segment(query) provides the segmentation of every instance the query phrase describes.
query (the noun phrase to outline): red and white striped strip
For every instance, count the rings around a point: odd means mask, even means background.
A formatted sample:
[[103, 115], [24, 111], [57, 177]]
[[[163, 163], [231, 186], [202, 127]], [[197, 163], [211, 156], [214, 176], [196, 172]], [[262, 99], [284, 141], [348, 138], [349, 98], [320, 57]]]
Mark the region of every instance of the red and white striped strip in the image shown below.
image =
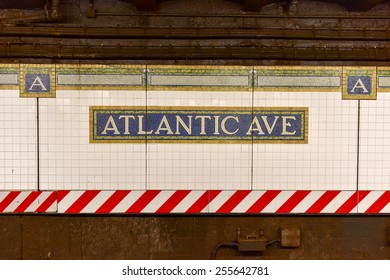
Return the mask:
[[145, 213], [162, 214], [177, 213], [198, 214], [203, 213], [226, 214], [234, 213], [251, 214], [327, 214], [390, 213], [390, 191], [381, 192], [373, 191], [311, 191], [307, 190], [291, 191], [281, 191], [277, 190], [259, 191], [242, 190], [232, 191], [211, 190], [201, 191], [180, 190], [174, 191], [147, 190], [143, 191], [59, 191], [58, 213], [93, 213], [98, 214], [121, 213]]
[[287, 191], [273, 190], [261, 191], [239, 190], [234, 191], [216, 190], [135, 190], [102, 191], [98, 190], [78, 191], [65, 190], [52, 192], [21, 192], [17, 191], [7, 192], [0, 192], [0, 213], [54, 212], [64, 214], [78, 214], [82, 213], [99, 214], [172, 214], [176, 213], [187, 214], [199, 214], [203, 213], [218, 214], [340, 214], [371, 214], [390, 213], [390, 191], [315, 191], [305, 190]]
[[57, 212], [57, 193], [50, 191], [46, 192], [32, 191], [11, 191], [9, 192], [0, 192], [0, 213], [44, 213]]

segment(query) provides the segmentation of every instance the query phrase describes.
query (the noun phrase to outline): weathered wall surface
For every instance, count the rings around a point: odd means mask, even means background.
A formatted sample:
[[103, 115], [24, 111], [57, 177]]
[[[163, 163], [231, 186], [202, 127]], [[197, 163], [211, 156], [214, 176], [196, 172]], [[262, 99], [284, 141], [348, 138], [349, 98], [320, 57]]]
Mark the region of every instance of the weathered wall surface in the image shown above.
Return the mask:
[[231, 248], [221, 248], [217, 254], [217, 259], [390, 259], [390, 245], [388, 240], [390, 221], [388, 217], [250, 217], [217, 217], [203, 216], [170, 217], [158, 216], [130, 217], [118, 216], [114, 217], [100, 216], [26, 216], [13, 215], [9, 216], [0, 216], [0, 259], [210, 259], [214, 247], [222, 242], [230, 242], [235, 240], [237, 227], [244, 234], [258, 233], [261, 226], [268, 240], [279, 239], [279, 228], [299, 228], [301, 232], [301, 246], [297, 248], [280, 248], [278, 243], [272, 244], [262, 253], [241, 253]]

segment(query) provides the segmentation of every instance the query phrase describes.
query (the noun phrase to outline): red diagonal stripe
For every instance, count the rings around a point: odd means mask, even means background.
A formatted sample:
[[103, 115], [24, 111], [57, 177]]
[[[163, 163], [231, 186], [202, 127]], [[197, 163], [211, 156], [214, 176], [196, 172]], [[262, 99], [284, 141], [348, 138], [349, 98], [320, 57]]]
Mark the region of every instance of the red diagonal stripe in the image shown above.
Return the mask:
[[127, 213], [140, 213], [161, 191], [159, 190], [147, 190], [126, 212]]
[[390, 203], [390, 191], [385, 191], [365, 212], [366, 213], [380, 213], [381, 210]]
[[116, 191], [102, 204], [100, 208], [97, 209], [95, 213], [110, 213], [126, 196], [132, 191], [128, 190], [120, 190]]
[[266, 191], [250, 208], [245, 212], [248, 213], [259, 213], [273, 200], [278, 196], [281, 191], [279, 190], [268, 190], [270, 191]]
[[60, 190], [62, 191], [57, 191], [58, 203], [62, 201], [70, 192], [70, 190]]
[[208, 190], [185, 212], [188, 213], [200, 213], [221, 191], [222, 190]]
[[370, 193], [370, 191], [357, 191], [353, 193], [353, 194], [346, 202], [337, 209], [335, 213], [343, 214], [348, 213], [350, 213], [353, 208], [356, 207], [359, 202], [360, 201]]
[[319, 213], [338, 195], [341, 191], [325, 191], [325, 193], [310, 207], [306, 210], [306, 213], [310, 214]]
[[52, 192], [39, 206], [35, 211], [36, 212], [41, 212], [39, 213], [46, 212], [49, 207], [55, 202], [56, 202], [57, 198], [57, 194], [56, 192]]
[[35, 192], [31, 192], [21, 203], [14, 211], [15, 212], [24, 212], [35, 200], [40, 194], [40, 192], [34, 191]]
[[249, 190], [237, 190], [216, 212], [217, 213], [230, 213], [251, 191]]
[[80, 213], [100, 192], [100, 190], [88, 190], [90, 191], [85, 191], [71, 206], [64, 212], [66, 213]]
[[0, 203], [0, 212], [3, 212], [14, 200], [21, 192], [19, 191], [11, 191]]
[[191, 191], [189, 190], [178, 190], [155, 212], [158, 213], [170, 213]]
[[296, 191], [280, 208], [275, 212], [278, 213], [290, 213], [306, 196], [312, 191], [308, 191], [304, 190], [306, 191]]

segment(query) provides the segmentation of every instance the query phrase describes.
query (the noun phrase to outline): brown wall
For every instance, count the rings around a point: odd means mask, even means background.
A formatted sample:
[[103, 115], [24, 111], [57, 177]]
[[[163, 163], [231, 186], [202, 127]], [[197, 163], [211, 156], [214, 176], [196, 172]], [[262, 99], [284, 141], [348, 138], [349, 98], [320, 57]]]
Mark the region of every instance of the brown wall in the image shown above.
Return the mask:
[[274, 217], [212, 216], [144, 216], [140, 217], [112, 216], [70, 216], [8, 215], [0, 217], [0, 259], [210, 259], [214, 247], [220, 243], [234, 241], [236, 237], [236, 229], [240, 228], [243, 235], [259, 232], [259, 228], [263, 228], [267, 240], [279, 239], [280, 228], [299, 228], [301, 232], [301, 245], [297, 248], [281, 248], [277, 242], [271, 245], [262, 253], [241, 253], [232, 248], [222, 248], [218, 251], [217, 259], [390, 259], [389, 229], [390, 225], [390, 217], [372, 216], [328, 217], [321, 216], [305, 217], [288, 217], [278, 216]]

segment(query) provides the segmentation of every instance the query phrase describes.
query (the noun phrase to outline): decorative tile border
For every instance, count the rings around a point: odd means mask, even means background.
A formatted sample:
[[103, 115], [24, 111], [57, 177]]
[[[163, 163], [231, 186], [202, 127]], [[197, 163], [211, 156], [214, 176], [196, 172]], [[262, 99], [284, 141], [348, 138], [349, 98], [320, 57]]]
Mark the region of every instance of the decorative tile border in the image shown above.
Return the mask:
[[377, 82], [376, 67], [343, 67], [343, 81], [342, 100], [376, 100], [377, 96]]
[[377, 70], [377, 90], [383, 92], [390, 92], [390, 67], [378, 67]]
[[320, 214], [390, 214], [390, 191], [342, 191], [338, 190], [324, 191], [297, 190], [293, 191], [275, 190], [257, 191], [245, 190], [225, 191], [219, 190], [155, 190], [133, 191], [127, 190], [105, 191], [99, 190], [77, 191], [64, 190], [51, 192], [33, 192], [29, 191], [23, 192], [14, 191], [10, 192], [0, 192], [0, 213], [48, 213], [71, 214], [247, 214], [251, 215], [260, 214], [304, 214], [309, 215]]
[[140, 107], [90, 106], [90, 143], [138, 143], [148, 141], [148, 143], [253, 143], [302, 144], [308, 144], [308, 108], [278, 107], [170, 107]]
[[377, 89], [385, 92], [390, 90], [390, 67], [338, 67], [306, 66], [257, 66], [253, 67], [241, 66], [173, 66], [151, 65], [132, 65], [42, 64], [0, 64], [0, 89], [20, 89], [20, 96], [37, 98], [44, 97], [55, 97], [55, 90], [136, 90], [163, 91], [174, 90], [197, 91], [265, 91], [306, 92], [313, 91], [342, 92], [344, 100], [375, 100]]
[[56, 95], [55, 70], [55, 64], [24, 64], [20, 66], [20, 97], [37, 98], [54, 98]]
[[15, 64], [0, 64], [0, 89], [19, 89], [19, 65]]
[[252, 91], [252, 67], [238, 66], [148, 66], [148, 90], [167, 90], [216, 91]]
[[341, 88], [341, 83], [342, 67], [306, 67], [294, 66], [286, 67], [282, 66], [268, 67], [265, 66], [261, 67], [254, 67], [254, 88], [258, 91], [316, 91], [339, 91]]
[[58, 90], [130, 90], [145, 89], [146, 83], [146, 78], [145, 73], [146, 69], [144, 65], [139, 66], [135, 65], [57, 65], [57, 73], [56, 80]]

